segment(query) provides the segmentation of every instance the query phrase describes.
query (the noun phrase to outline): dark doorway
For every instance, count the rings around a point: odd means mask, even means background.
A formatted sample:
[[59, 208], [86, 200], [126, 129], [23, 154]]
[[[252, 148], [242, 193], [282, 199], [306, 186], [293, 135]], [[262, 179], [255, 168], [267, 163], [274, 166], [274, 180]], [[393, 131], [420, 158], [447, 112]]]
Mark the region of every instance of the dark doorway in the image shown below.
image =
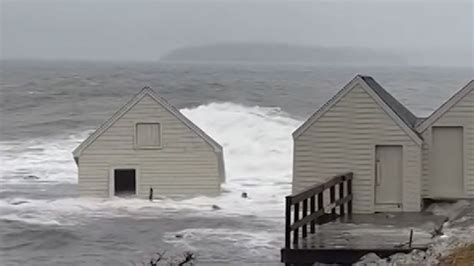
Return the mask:
[[118, 196], [122, 196], [135, 195], [136, 193], [136, 170], [134, 169], [115, 169], [114, 171], [114, 175], [115, 195]]

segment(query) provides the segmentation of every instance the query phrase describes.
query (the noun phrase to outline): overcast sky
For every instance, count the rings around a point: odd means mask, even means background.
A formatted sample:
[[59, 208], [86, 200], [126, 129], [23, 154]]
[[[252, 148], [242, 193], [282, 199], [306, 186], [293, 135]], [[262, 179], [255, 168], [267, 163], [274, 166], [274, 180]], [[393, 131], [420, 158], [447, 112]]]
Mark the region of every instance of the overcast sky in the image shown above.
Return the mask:
[[86, 60], [124, 60], [145, 61], [156, 60], [165, 53], [178, 47], [224, 42], [272, 42], [307, 45], [338, 46], [355, 46], [391, 50], [406, 54], [438, 55], [445, 62], [451, 61], [455, 64], [472, 64], [473, 56], [474, 32], [473, 1], [357, 1], [315, 1], [307, 2], [285, 1], [223, 1], [215, 2], [194, 0], [173, 2], [134, 0], [109, 1], [103, 0], [89, 1], [49, 0], [21, 0], [13, 1], [1, 0], [1, 58], [79, 59]]

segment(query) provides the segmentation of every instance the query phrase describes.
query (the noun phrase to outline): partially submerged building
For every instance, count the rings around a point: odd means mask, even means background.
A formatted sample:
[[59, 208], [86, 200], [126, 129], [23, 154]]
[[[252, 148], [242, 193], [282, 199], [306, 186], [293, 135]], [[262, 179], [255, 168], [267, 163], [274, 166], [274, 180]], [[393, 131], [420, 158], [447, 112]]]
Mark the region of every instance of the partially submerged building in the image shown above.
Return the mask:
[[293, 191], [298, 192], [338, 174], [349, 172], [353, 172], [353, 205], [355, 213], [369, 213], [383, 211], [421, 211], [423, 198], [474, 198], [474, 81], [469, 83], [429, 117], [425, 119], [418, 118], [385, 90], [371, 77], [358, 75], [315, 113], [294, 132], [294, 158]]
[[164, 99], [147, 86], [136, 95], [103, 124], [72, 152], [78, 167], [78, 183], [81, 196], [106, 197], [128, 194], [135, 195], [140, 198], [148, 198], [152, 188], [154, 196], [200, 195], [217, 195], [220, 191], [220, 186], [225, 180], [223, 150], [220, 145]]

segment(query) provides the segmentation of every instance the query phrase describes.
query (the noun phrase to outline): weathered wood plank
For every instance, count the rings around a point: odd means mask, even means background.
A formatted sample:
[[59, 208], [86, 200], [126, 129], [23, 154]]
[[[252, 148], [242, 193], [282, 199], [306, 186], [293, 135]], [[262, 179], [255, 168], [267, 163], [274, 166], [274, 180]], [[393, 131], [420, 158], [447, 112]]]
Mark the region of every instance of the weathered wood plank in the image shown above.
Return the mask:
[[[311, 215], [315, 213], [316, 211], [316, 200], [314, 194], [311, 198], [310, 203], [310, 211]], [[311, 219], [310, 226], [310, 231], [311, 233], [315, 233], [315, 223], [314, 219]]]
[[319, 209], [317, 212], [313, 213], [294, 223], [290, 226], [290, 227], [292, 231], [301, 227], [305, 224], [309, 223], [311, 221], [315, 221], [324, 214], [324, 209]]
[[[300, 236], [299, 231], [300, 227], [302, 232], [301, 236], [304, 240], [308, 235], [308, 227], [310, 227], [310, 233], [313, 234], [316, 232], [316, 225], [319, 225], [327, 223], [335, 219], [340, 215], [335, 211], [341, 204], [343, 205], [352, 201], [352, 195], [350, 194], [344, 197], [344, 190], [339, 189], [339, 197], [336, 201], [336, 186], [343, 187], [344, 185], [352, 180], [352, 173], [337, 176], [326, 182], [315, 187], [312, 187], [305, 191], [292, 195], [286, 197], [285, 216], [285, 248], [288, 250], [293, 242], [293, 245], [298, 245]], [[330, 196], [330, 202], [326, 207], [324, 204], [324, 192], [329, 188]], [[318, 206], [316, 211], [316, 196], [318, 201]], [[329, 214], [325, 213], [327, 209], [330, 213]], [[293, 222], [291, 218], [293, 210]]]
[[[294, 220], [295, 222], [299, 220], [299, 203], [295, 203], [297, 204], [294, 204]], [[299, 234], [298, 228], [297, 228], [293, 230], [293, 235], [294, 233], [293, 239], [293, 243], [298, 243], [298, 236], [299, 238], [298, 232]]]
[[[304, 199], [306, 200], [303, 200], [303, 212], [302, 216], [303, 220], [307, 217], [308, 205], [308, 199]], [[307, 235], [307, 224], [310, 222], [306, 222], [302, 224], [302, 235], [304, 239]]]
[[326, 218], [333, 215], [329, 213], [323, 215], [318, 219], [328, 219], [334, 221], [330, 223], [322, 222], [321, 229], [287, 248], [281, 250], [282, 262], [289, 264], [313, 264], [317, 262], [332, 264], [351, 264], [356, 262], [364, 255], [368, 253], [375, 253], [381, 257], [386, 257], [396, 253], [407, 253], [415, 249], [426, 250], [432, 241], [431, 234], [432, 229], [441, 225], [448, 219], [443, 216], [439, 216], [428, 213], [405, 213], [347, 214], [336, 219]]
[[[329, 264], [339, 264], [350, 265], [358, 261], [363, 256], [368, 253], [375, 253], [382, 258], [388, 257], [397, 253], [409, 253], [414, 249], [407, 248], [389, 249], [360, 249], [356, 250], [352, 249], [331, 249], [307, 250], [281, 249], [281, 261], [290, 265], [296, 263], [302, 263], [313, 264], [317, 262]], [[427, 246], [420, 246], [415, 248], [423, 251], [427, 250]]]
[[303, 199], [311, 197], [311, 195], [317, 194], [327, 189], [344, 181], [347, 181], [352, 179], [352, 173], [347, 173], [345, 174], [339, 175], [334, 177], [328, 181], [324, 183], [313, 186], [301, 192], [294, 194], [293, 193], [290, 197], [292, 198], [292, 203], [294, 204], [303, 200]]

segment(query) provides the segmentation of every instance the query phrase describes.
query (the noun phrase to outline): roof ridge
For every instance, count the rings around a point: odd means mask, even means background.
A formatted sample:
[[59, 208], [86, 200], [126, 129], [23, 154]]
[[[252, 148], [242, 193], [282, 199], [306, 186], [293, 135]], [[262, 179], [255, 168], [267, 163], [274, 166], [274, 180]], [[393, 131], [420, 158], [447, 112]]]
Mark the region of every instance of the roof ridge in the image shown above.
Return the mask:
[[371, 76], [362, 75], [358, 74], [357, 76], [361, 78], [365, 82], [394, 112], [401, 120], [411, 128], [414, 129], [419, 118], [401, 102], [385, 89]]

